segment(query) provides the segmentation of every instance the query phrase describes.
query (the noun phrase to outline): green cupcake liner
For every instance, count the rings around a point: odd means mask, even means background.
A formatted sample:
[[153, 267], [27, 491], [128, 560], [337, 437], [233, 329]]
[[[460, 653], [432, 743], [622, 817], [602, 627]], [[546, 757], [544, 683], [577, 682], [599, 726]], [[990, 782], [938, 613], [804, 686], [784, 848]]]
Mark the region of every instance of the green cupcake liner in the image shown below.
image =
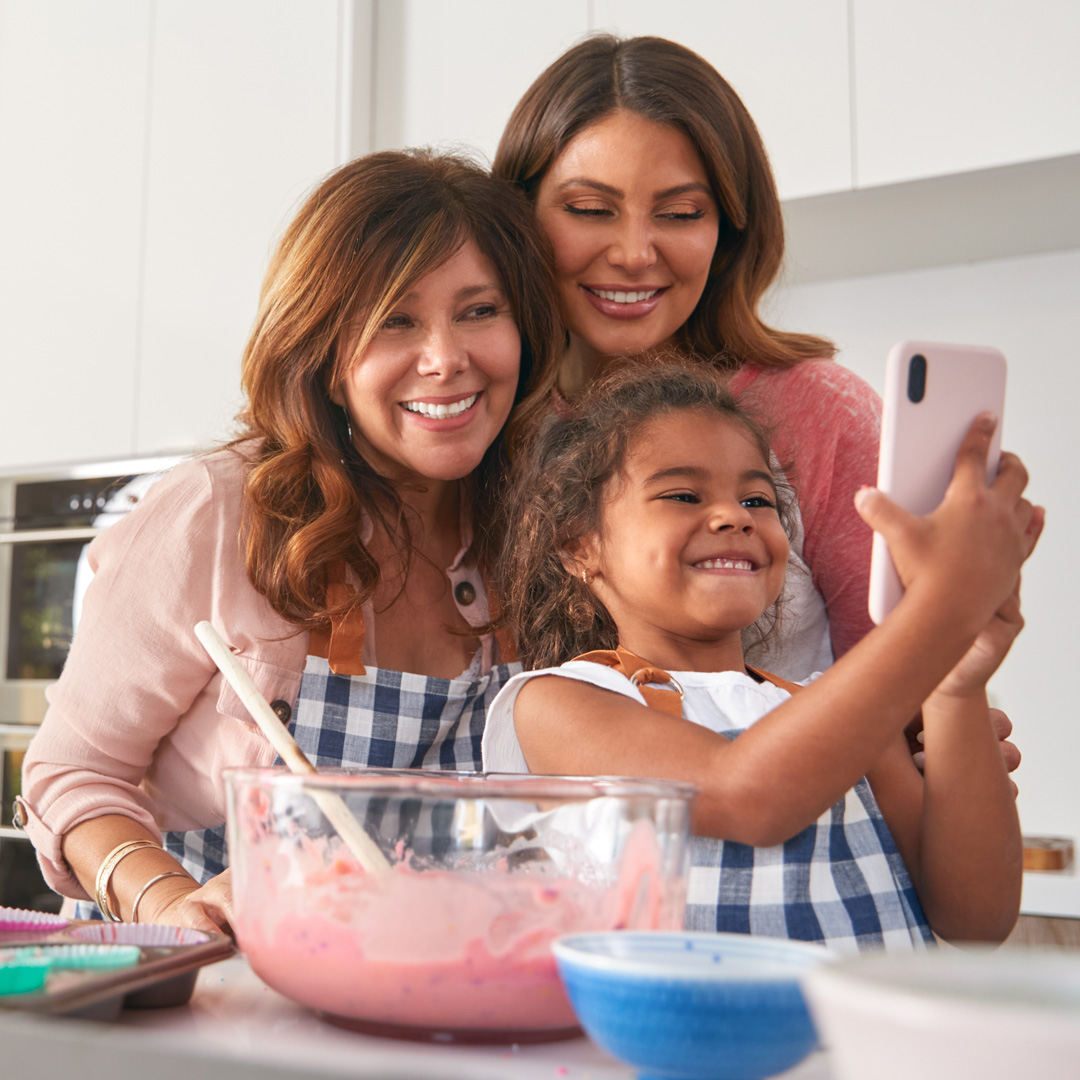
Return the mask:
[[73, 969], [119, 969], [136, 965], [140, 958], [140, 948], [132, 945], [108, 945], [68, 944], [41, 946], [34, 950], [27, 949], [26, 952], [35, 951], [54, 968]]
[[44, 985], [51, 966], [50, 962], [43, 958], [24, 956], [0, 955], [0, 995], [8, 995], [34, 992], [40, 990]]

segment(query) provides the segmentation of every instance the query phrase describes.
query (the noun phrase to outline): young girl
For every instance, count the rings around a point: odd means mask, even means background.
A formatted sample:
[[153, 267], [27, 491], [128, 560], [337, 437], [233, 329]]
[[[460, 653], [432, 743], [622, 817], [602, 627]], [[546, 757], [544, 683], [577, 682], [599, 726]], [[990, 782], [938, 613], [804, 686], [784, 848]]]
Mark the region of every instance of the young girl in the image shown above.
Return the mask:
[[[985, 685], [1020, 629], [1018, 574], [1041, 529], [1044, 514], [1022, 498], [1027, 474], [1017, 458], [1005, 454], [993, 485], [984, 479], [993, 418], [981, 416], [964, 440], [948, 495], [934, 514], [914, 519], [872, 489], [855, 496], [860, 516], [887, 539], [907, 591], [891, 616], [806, 689], [744, 666], [744, 640], [768, 630], [787, 565], [790, 495], [770, 467], [767, 439], [703, 365], [627, 365], [595, 384], [575, 417], [547, 420], [517, 476], [504, 571], [505, 614], [517, 627], [526, 668], [503, 688], [490, 709], [482, 748], [485, 770], [667, 777], [697, 783], [687, 927], [819, 940], [841, 948], [915, 948], [939, 935], [953, 940], [1002, 940], [1016, 921], [1021, 883], [1021, 841], [1012, 792], [988, 715]], [[921, 706], [925, 722], [925, 777], [913, 765], [901, 731]]]

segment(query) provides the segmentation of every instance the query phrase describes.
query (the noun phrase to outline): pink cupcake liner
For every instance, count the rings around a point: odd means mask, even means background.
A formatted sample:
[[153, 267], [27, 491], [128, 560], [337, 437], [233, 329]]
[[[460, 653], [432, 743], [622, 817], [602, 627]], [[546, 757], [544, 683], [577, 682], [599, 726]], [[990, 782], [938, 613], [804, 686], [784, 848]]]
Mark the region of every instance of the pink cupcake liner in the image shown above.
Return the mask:
[[14, 931], [23, 932], [60, 929], [69, 925], [69, 920], [50, 913], [6, 907], [0, 907], [0, 931]]
[[71, 931], [71, 936], [83, 942], [154, 947], [186, 946], [203, 944], [211, 940], [209, 934], [185, 928], [154, 924], [103, 923], [79, 927]]

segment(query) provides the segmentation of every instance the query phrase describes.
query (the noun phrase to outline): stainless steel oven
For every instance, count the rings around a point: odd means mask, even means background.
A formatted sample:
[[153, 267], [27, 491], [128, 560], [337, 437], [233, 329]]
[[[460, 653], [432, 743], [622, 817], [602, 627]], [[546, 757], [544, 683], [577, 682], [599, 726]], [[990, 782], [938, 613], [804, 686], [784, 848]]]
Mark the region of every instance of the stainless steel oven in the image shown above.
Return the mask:
[[32, 849], [12, 820], [12, 801], [19, 792], [22, 756], [46, 711], [45, 688], [60, 676], [78, 622], [82, 596], [90, 576], [86, 550], [92, 538], [135, 508], [148, 488], [179, 458], [163, 457], [99, 463], [87, 463], [28, 471], [0, 473], [0, 905], [41, 907], [51, 897], [36, 871]]

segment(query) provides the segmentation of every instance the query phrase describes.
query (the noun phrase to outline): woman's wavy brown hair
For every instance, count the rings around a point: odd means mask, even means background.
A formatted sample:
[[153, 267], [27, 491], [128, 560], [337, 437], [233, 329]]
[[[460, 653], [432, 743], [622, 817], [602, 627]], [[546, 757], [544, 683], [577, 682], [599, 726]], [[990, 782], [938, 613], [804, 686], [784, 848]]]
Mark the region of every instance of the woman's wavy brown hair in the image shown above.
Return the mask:
[[705, 59], [682, 45], [657, 37], [620, 38], [606, 34], [587, 38], [562, 55], [538, 77], [514, 109], [498, 147], [493, 168], [496, 175], [516, 183], [535, 201], [538, 185], [569, 142], [583, 129], [621, 109], [682, 131], [698, 151], [720, 211], [719, 237], [703, 295], [681, 332], [681, 342], [698, 355], [735, 367], [748, 362], [782, 368], [810, 358], [832, 357], [836, 348], [824, 338], [772, 329], [758, 315], [759, 302], [781, 268], [784, 246], [782, 213], [771, 168], [757, 128], [734, 90]]
[[251, 583], [283, 617], [305, 630], [328, 625], [326, 566], [340, 559], [355, 573], [360, 590], [332, 612], [338, 615], [360, 603], [375, 588], [380, 569], [360, 539], [362, 515], [380, 523], [408, 555], [412, 551], [408, 524], [396, 486], [374, 470], [351, 445], [344, 410], [331, 401], [328, 390], [339, 385], [394, 306], [417, 283], [472, 239], [498, 272], [521, 337], [521, 365], [512, 417], [475, 472], [476, 554], [481, 566], [490, 565], [498, 540], [493, 489], [507, 467], [508, 449], [547, 401], [564, 341], [548, 246], [520, 192], [466, 159], [419, 150], [377, 153], [353, 161], [328, 177], [308, 198], [284, 234], [269, 264], [254, 328], [243, 355], [242, 380], [248, 403], [239, 416], [243, 440], [260, 440], [244, 484], [246, 564]]
[[[609, 482], [618, 473], [638, 430], [648, 421], [683, 410], [702, 410], [739, 424], [751, 436], [771, 470], [778, 495], [778, 515], [790, 537], [795, 494], [783, 474], [772, 468], [768, 430], [734, 402], [720, 370], [710, 364], [668, 356], [624, 361], [586, 388], [572, 414], [547, 417], [527, 451], [515, 462], [505, 510], [507, 520], [506, 543], [498, 564], [497, 581], [505, 619], [518, 635], [518, 655], [528, 669], [556, 666], [593, 649], [614, 649], [618, 643], [618, 631], [609, 612], [575, 573], [567, 569], [575, 541], [600, 529]], [[743, 636], [747, 651], [764, 642], [775, 629], [780, 612], [775, 604]]]

